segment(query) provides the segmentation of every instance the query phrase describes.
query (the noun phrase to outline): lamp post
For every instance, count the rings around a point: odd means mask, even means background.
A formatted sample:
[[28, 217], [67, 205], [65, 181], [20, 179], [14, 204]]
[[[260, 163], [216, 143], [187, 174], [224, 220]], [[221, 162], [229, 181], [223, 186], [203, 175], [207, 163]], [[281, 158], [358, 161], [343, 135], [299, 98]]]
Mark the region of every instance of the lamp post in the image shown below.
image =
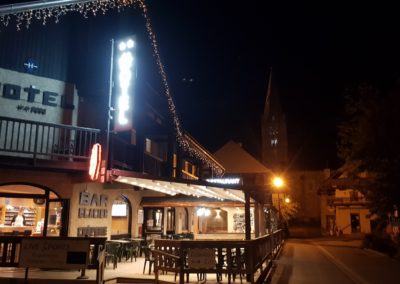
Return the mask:
[[282, 178], [278, 176], [277, 176], [272, 179], [272, 183], [275, 188], [279, 190], [277, 192], [278, 196], [278, 210], [279, 220], [278, 224], [280, 228], [282, 216], [281, 213], [281, 209], [280, 202], [281, 204], [280, 197], [280, 191], [279, 193], [280, 187], [281, 189], [284, 185], [284, 182]]

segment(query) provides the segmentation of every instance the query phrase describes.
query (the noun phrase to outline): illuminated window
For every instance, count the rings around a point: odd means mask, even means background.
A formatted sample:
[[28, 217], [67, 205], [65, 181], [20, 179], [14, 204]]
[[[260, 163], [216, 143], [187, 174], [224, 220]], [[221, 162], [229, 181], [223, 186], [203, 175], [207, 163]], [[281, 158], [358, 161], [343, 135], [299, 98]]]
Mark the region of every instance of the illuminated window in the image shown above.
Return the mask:
[[197, 180], [198, 179], [197, 166], [193, 164], [186, 160], [185, 159], [184, 164], [182, 171], [184, 175], [183, 177], [187, 179], [193, 179]]
[[277, 146], [278, 142], [278, 139], [277, 138], [273, 138], [272, 140], [271, 138], [271, 146]]
[[173, 154], [173, 177], [176, 177], [177, 171], [177, 155], [175, 154]]
[[228, 232], [228, 216], [227, 211], [219, 208], [215, 209], [205, 208], [198, 208], [196, 213], [198, 220], [198, 228], [200, 234], [209, 233], [224, 233]]

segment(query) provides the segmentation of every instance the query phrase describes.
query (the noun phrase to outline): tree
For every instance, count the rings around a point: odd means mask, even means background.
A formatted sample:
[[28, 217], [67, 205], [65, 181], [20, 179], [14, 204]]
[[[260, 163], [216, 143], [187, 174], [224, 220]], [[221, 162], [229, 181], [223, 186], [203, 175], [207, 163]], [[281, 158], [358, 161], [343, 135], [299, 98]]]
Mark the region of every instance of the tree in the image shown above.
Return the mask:
[[355, 170], [351, 173], [355, 175], [366, 171], [372, 178], [363, 192], [370, 201], [370, 208], [372, 213], [376, 213], [381, 216], [393, 211], [394, 206], [399, 207], [400, 201], [400, 133], [398, 123], [400, 120], [400, 89], [397, 88], [392, 91], [384, 92], [380, 91], [377, 87], [365, 84], [361, 84], [347, 89], [345, 93], [345, 120], [338, 126], [339, 130], [339, 136], [338, 155], [347, 165], [352, 165]]

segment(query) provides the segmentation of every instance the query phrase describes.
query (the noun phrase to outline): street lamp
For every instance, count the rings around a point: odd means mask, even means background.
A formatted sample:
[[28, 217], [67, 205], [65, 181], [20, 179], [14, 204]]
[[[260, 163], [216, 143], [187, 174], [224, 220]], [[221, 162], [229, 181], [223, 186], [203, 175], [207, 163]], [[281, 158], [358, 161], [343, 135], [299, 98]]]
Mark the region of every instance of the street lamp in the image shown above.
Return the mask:
[[272, 183], [274, 187], [278, 189], [277, 193], [278, 197], [278, 209], [279, 221], [278, 225], [280, 225], [282, 217], [281, 213], [280, 200], [280, 196], [279, 189], [283, 187], [284, 185], [284, 181], [281, 177], [277, 176], [276, 176], [272, 179]]

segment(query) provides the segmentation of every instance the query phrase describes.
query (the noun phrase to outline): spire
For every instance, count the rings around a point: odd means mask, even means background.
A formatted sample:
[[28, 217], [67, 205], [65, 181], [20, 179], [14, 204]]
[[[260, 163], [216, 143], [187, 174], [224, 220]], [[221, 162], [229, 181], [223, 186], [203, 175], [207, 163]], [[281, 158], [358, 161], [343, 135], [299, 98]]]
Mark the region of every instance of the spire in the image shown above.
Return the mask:
[[283, 169], [287, 165], [288, 157], [288, 148], [286, 122], [285, 115], [281, 106], [276, 83], [276, 77], [273, 78], [272, 69], [270, 67], [266, 97], [265, 101], [264, 110], [261, 121], [262, 153], [262, 161], [265, 166], [272, 169]]
[[267, 90], [266, 98], [264, 108], [263, 116], [266, 117], [267, 117], [270, 112], [271, 99], [272, 87], [272, 67], [270, 67], [270, 71], [269, 76]]

